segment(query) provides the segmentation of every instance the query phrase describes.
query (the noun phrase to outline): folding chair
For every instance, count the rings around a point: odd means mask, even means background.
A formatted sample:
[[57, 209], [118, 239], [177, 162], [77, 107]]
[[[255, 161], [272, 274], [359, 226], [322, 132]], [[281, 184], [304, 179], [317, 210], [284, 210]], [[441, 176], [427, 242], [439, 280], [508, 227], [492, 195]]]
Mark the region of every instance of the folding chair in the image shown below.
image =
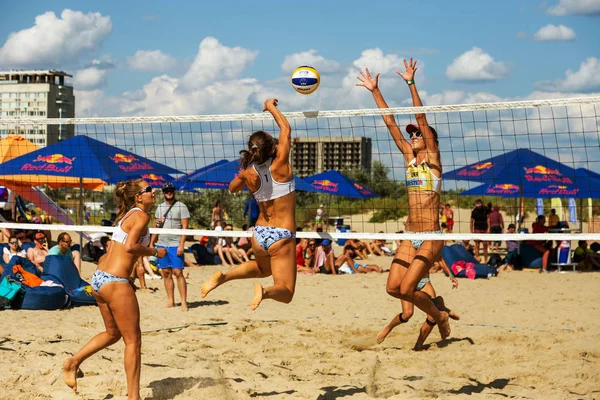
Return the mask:
[[556, 262], [549, 265], [552, 266], [557, 267], [558, 272], [563, 272], [562, 269], [571, 268], [573, 272], [576, 272], [576, 268], [579, 264], [571, 262], [571, 251], [570, 247], [571, 247], [570, 241], [562, 240], [559, 245], [557, 249], [557, 253]]

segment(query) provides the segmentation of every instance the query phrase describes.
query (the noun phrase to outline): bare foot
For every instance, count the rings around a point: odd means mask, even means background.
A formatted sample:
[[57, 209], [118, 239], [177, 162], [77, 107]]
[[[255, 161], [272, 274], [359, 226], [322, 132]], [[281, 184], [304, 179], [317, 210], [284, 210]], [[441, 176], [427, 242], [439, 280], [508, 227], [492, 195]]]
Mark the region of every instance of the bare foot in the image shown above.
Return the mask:
[[67, 386], [69, 386], [73, 391], [77, 392], [77, 378], [78, 364], [76, 360], [71, 357], [63, 362], [63, 370], [64, 380]]
[[264, 293], [262, 285], [260, 283], [256, 283], [254, 286], [254, 297], [251, 302], [251, 308], [252, 310], [256, 310], [260, 304], [263, 299], [263, 295]]
[[224, 283], [224, 276], [222, 272], [218, 271], [214, 273], [210, 279], [204, 282], [201, 288], [201, 297], [204, 298], [213, 290], [219, 286], [223, 283]]
[[402, 323], [400, 320], [398, 315], [393, 318], [393, 319], [377, 336], [377, 342], [378, 344], [382, 343], [389, 334], [394, 328]]
[[444, 311], [448, 313], [450, 318], [454, 320], [460, 320], [460, 316], [454, 312], [447, 308], [447, 307], [442, 296], [439, 296], [435, 298], [435, 303], [437, 307], [440, 311]]
[[441, 311], [440, 314], [440, 319], [438, 322], [438, 328], [442, 339], [446, 339], [450, 336], [451, 330], [449, 322], [449, 315], [446, 311]]
[[426, 349], [423, 344], [415, 344], [414, 349], [413, 347], [413, 351], [425, 351]]
[[176, 306], [175, 305], [173, 302], [168, 302], [166, 307], [168, 308], [172, 308]]
[[187, 303], [187, 302], [183, 303], [182, 302], [181, 307], [182, 311], [189, 311], [189, 309]]

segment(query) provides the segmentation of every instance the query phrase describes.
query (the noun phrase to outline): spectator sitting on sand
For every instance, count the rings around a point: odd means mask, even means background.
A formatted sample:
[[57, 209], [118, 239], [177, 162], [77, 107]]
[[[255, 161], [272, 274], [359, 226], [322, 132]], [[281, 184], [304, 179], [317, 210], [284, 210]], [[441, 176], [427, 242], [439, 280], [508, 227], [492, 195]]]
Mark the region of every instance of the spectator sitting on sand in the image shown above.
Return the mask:
[[342, 255], [338, 256], [335, 262], [335, 265], [339, 273], [352, 274], [358, 274], [374, 272], [382, 273], [383, 271], [379, 266], [371, 264], [370, 265], [364, 264], [355, 263], [354, 259], [356, 256], [356, 249], [353, 248], [352, 245], [347, 244], [344, 248], [344, 252]]

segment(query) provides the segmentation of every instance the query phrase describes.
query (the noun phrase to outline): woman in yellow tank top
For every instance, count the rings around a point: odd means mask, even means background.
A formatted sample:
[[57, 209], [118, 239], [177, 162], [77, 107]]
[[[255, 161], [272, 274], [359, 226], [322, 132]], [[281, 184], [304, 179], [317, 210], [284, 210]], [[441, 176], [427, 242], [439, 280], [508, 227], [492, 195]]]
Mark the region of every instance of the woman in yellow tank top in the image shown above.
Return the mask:
[[[425, 114], [415, 114], [418, 126], [411, 124], [406, 127], [408, 141], [404, 138], [401, 131], [392, 115], [384, 115], [383, 119], [398, 148], [404, 156], [406, 171], [406, 182], [409, 204], [409, 214], [405, 225], [407, 233], [440, 233], [439, 212], [442, 169], [438, 144], [437, 132], [429, 126]], [[437, 323], [443, 340], [450, 335], [449, 316], [447, 311], [441, 311], [427, 294], [421, 291], [422, 287], [419, 283], [425, 278], [433, 262], [439, 258], [444, 245], [442, 241], [424, 240], [404, 240], [398, 248], [392, 263], [386, 286], [387, 293], [401, 300], [403, 312], [394, 318], [398, 324], [407, 322], [409, 318], [403, 318], [403, 314], [412, 315], [413, 304], [430, 316]], [[367, 68], [358, 78], [360, 82], [356, 86], [362, 86], [371, 91], [378, 108], [389, 108], [378, 87], [379, 74], [372, 77]], [[397, 73], [408, 83], [414, 107], [423, 106], [414, 82], [414, 75], [418, 68], [411, 58], [408, 63], [404, 60], [406, 71]]]

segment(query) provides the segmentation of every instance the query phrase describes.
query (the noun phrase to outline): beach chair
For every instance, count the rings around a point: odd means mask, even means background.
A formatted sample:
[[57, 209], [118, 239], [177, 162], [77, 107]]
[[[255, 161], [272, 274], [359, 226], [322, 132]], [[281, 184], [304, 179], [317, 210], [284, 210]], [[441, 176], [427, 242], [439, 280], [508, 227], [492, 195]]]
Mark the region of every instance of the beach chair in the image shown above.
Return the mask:
[[571, 268], [573, 272], [576, 272], [576, 268], [579, 264], [571, 262], [571, 246], [570, 241], [562, 240], [559, 245], [557, 250], [556, 263], [550, 263], [550, 266], [557, 267], [558, 272], [567, 272], [562, 270]]

